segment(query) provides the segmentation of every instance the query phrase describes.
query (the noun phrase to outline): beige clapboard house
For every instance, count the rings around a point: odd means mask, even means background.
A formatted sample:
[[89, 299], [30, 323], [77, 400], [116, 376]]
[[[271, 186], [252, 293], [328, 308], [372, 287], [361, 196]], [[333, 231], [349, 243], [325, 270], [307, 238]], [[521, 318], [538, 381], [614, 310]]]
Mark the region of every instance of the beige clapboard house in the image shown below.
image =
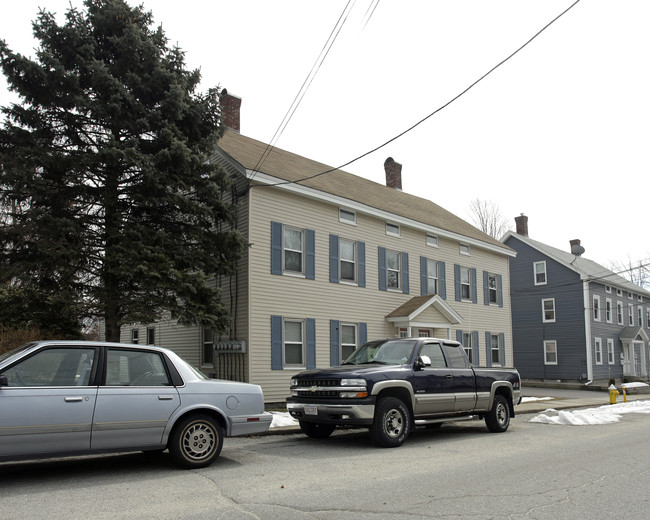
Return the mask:
[[231, 329], [219, 336], [198, 327], [182, 327], [169, 320], [150, 325], [123, 326], [122, 341], [150, 342], [173, 349], [203, 371], [214, 376], [261, 384], [267, 403], [286, 399], [290, 378], [302, 369], [338, 365], [354, 348], [367, 340], [400, 336], [431, 336], [461, 340], [474, 363], [482, 366], [513, 365], [508, 260], [515, 252], [430, 200], [401, 191], [401, 166], [390, 158], [385, 163], [387, 186], [338, 170], [320, 175], [331, 167], [275, 147], [268, 153], [266, 144], [239, 134], [239, 99], [226, 93], [221, 97], [228, 129], [217, 145], [214, 157], [235, 179], [239, 229], [251, 244], [236, 276], [219, 279], [223, 300], [232, 313]]

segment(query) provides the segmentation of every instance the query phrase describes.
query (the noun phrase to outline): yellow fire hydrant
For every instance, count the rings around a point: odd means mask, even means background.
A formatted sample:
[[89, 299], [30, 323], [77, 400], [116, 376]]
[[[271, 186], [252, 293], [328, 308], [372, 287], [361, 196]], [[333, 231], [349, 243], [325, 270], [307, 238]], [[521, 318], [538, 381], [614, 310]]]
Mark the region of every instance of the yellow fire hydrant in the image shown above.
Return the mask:
[[619, 393], [615, 386], [613, 384], [608, 387], [610, 397], [609, 404], [616, 404], [617, 402], [617, 397]]
[[625, 386], [622, 386], [623, 394], [624, 403], [627, 403], [627, 394], [626, 390], [627, 390]]

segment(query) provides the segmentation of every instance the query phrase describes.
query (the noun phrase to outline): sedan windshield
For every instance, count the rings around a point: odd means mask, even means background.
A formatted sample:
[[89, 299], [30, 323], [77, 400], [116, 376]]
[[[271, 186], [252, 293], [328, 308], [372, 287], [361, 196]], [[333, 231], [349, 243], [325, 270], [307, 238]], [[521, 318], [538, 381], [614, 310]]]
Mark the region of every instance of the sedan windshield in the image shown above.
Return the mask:
[[416, 341], [396, 339], [387, 341], [375, 341], [364, 344], [352, 353], [343, 363], [343, 365], [377, 364], [398, 365], [408, 363], [411, 359]]

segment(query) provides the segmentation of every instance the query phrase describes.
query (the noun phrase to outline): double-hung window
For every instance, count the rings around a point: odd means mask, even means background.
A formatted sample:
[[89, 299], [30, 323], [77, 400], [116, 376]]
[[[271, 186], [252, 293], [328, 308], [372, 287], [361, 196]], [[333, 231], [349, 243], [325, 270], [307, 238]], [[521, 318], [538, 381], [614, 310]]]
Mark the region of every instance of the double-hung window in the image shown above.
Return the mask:
[[607, 341], [608, 360], [608, 364], [612, 365], [615, 364], [614, 339], [608, 338]]
[[606, 322], [608, 323], [612, 323], [612, 302], [611, 298], [607, 298], [606, 301], [606, 306], [605, 310], [606, 314], [605, 313]]
[[593, 297], [593, 317], [594, 321], [599, 321], [601, 320], [600, 311], [600, 297], [595, 295]]
[[340, 347], [341, 349], [341, 360], [347, 359], [357, 347], [357, 324], [341, 324], [341, 329], [340, 333], [341, 343]]
[[470, 363], [474, 363], [473, 356], [473, 352], [474, 348], [473, 341], [474, 334], [470, 332], [462, 332], [462, 344]]
[[504, 365], [500, 357], [500, 348], [499, 335], [495, 334], [491, 334], [490, 337], [491, 356], [492, 366], [499, 365]]
[[399, 252], [388, 250], [386, 252], [386, 266], [387, 288], [398, 290], [401, 288], [401, 256]]
[[552, 297], [551, 299], [542, 299], [543, 315], [543, 323], [551, 323], [556, 321], [555, 306], [555, 301]]
[[534, 285], [544, 285], [547, 283], [546, 262], [544, 261], [534, 262]]
[[427, 269], [427, 278], [426, 282], [427, 286], [427, 294], [431, 295], [439, 293], [438, 285], [439, 281], [438, 262], [430, 259], [426, 259]]
[[302, 320], [284, 319], [284, 329], [283, 358], [285, 367], [305, 367], [305, 356], [304, 333], [303, 329], [304, 323]]
[[341, 281], [356, 282], [356, 274], [357, 270], [356, 268], [357, 262], [356, 243], [345, 239], [339, 239], [339, 246], [340, 276]]
[[595, 362], [598, 366], [603, 364], [602, 342], [601, 338], [595, 338]]
[[623, 325], [623, 306], [622, 302], [618, 301], [617, 302], [617, 324], [622, 325]]
[[314, 230], [298, 228], [284, 225], [278, 222], [271, 222], [271, 273], [277, 275], [303, 275], [307, 279], [315, 279], [315, 234]]
[[303, 252], [304, 248], [303, 231], [298, 229], [287, 227], [285, 225], [283, 235], [284, 257], [284, 272], [302, 273], [304, 272], [303, 261]]
[[557, 342], [554, 340], [548, 340], [544, 342], [544, 365], [557, 365], [558, 361]]
[[461, 299], [466, 300], [471, 299], [471, 283], [470, 268], [460, 266], [460, 281], [461, 295]]

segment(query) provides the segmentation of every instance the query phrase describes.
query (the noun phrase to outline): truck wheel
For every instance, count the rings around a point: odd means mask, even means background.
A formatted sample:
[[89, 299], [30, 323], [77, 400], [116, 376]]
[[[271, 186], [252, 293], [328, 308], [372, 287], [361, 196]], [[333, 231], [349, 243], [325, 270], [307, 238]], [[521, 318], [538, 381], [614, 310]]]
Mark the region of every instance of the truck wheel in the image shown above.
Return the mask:
[[299, 425], [301, 429], [304, 434], [311, 438], [320, 439], [328, 438], [336, 428], [336, 425], [331, 424], [315, 423], [307, 422], [303, 421], [299, 421]]
[[505, 397], [501, 395], [496, 395], [494, 401], [492, 408], [485, 417], [486, 427], [492, 432], [497, 433], [504, 432], [508, 429], [510, 420], [510, 411], [508, 403]]
[[383, 447], [399, 447], [404, 443], [409, 435], [411, 426], [411, 419], [409, 411], [406, 405], [399, 399], [391, 397], [386, 397], [379, 400], [376, 406], [374, 418], [370, 431], [373, 442]]

